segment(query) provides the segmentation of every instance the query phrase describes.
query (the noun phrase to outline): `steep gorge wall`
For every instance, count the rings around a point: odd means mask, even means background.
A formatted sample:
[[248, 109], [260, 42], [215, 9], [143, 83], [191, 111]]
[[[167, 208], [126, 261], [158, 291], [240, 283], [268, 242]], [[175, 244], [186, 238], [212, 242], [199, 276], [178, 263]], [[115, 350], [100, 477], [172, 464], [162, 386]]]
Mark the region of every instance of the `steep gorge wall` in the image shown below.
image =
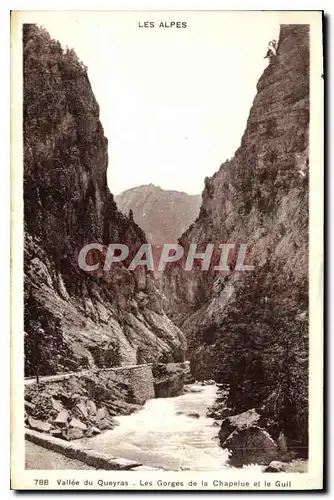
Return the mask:
[[[107, 143], [99, 117], [99, 108], [92, 91], [84, 65], [79, 61], [73, 50], [63, 50], [59, 42], [52, 40], [46, 31], [33, 25], [24, 25], [23, 37], [24, 51], [24, 170], [25, 284], [25, 337], [26, 375], [36, 373], [36, 358], [40, 359], [41, 375], [93, 366], [113, 366], [121, 364], [134, 364], [155, 360], [163, 355], [171, 361], [182, 359], [186, 341], [181, 332], [164, 314], [161, 297], [155, 287], [152, 275], [141, 268], [134, 272], [127, 271], [126, 266], [141, 244], [146, 241], [143, 231], [131, 220], [119, 211], [107, 186]], [[127, 244], [130, 248], [129, 260], [123, 265], [113, 268], [110, 274], [101, 272], [89, 275], [80, 269], [77, 263], [77, 255], [81, 248], [89, 242]], [[36, 336], [40, 326], [45, 332]]]
[[223, 164], [213, 177], [206, 179], [199, 219], [180, 237], [183, 247], [195, 242], [203, 252], [207, 243], [248, 243], [248, 262], [256, 267], [254, 271], [216, 274], [211, 267], [209, 271], [184, 271], [181, 263], [169, 267], [165, 274], [165, 291], [169, 301], [169, 314], [182, 328], [188, 339], [192, 370], [196, 377], [202, 379], [214, 377], [231, 383], [231, 403], [236, 411], [253, 407], [266, 407], [268, 414], [275, 425], [289, 427], [286, 420], [289, 413], [291, 436], [299, 425], [304, 445], [307, 433], [308, 279], [308, 135], [309, 113], [309, 27], [305, 25], [281, 25], [277, 55], [272, 57], [257, 85], [257, 91], [240, 146], [231, 160]]

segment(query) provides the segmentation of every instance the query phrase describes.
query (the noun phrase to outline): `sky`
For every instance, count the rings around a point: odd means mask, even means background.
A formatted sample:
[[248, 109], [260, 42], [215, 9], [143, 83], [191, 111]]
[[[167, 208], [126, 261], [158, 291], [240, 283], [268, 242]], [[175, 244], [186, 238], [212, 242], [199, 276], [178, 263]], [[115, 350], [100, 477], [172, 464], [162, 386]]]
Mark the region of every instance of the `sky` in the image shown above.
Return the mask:
[[[152, 183], [163, 188], [198, 194], [202, 192], [205, 177], [213, 174], [225, 160], [230, 159], [240, 144], [256, 89], [256, 84], [268, 62], [264, 58], [269, 40], [278, 38], [279, 28], [278, 14], [273, 12], [85, 12], [34, 12], [34, 22], [43, 26], [63, 45], [74, 49], [79, 57], [88, 68], [88, 75], [95, 95], [100, 107], [100, 117], [109, 145], [108, 185], [114, 194], [139, 185]], [[158, 28], [160, 21], [182, 21], [188, 23], [186, 28]], [[144, 21], [154, 21], [155, 28], [139, 28]]]

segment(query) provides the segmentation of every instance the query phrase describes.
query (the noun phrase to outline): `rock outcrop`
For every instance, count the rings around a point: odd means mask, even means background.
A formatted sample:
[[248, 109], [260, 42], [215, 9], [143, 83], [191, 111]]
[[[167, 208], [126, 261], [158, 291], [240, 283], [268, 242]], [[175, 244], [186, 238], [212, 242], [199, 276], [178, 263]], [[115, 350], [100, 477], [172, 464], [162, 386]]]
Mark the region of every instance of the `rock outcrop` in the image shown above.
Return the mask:
[[231, 452], [229, 459], [231, 465], [238, 467], [250, 464], [256, 464], [267, 465], [278, 458], [278, 449], [276, 443], [268, 433], [262, 428], [255, 426], [251, 426], [241, 430], [235, 430], [224, 442], [222, 446]]
[[297, 441], [299, 449], [307, 448], [308, 404], [308, 132], [309, 120], [309, 25], [281, 25], [276, 55], [271, 58], [257, 85], [257, 91], [240, 146], [231, 160], [224, 163], [212, 177], [206, 179], [199, 219], [181, 236], [180, 241], [185, 249], [191, 243], [197, 243], [198, 251], [205, 251], [207, 243], [233, 243], [236, 250], [246, 242], [248, 250], [246, 262], [254, 267], [253, 271], [235, 272], [235, 253], [231, 250], [228, 263], [231, 272], [216, 272], [212, 267], [218, 263], [215, 254], [209, 271], [201, 272], [199, 263], [194, 271], [185, 271], [181, 261], [167, 267], [164, 278], [165, 293], [169, 301], [168, 314], [186, 332], [194, 377], [202, 380], [212, 378], [230, 384], [229, 404], [236, 413], [252, 408], [261, 408], [276, 439], [281, 429], [291, 441]]
[[187, 367], [186, 368], [178, 364], [158, 364], [153, 367], [155, 397], [158, 398], [175, 397], [184, 394], [184, 386]]
[[223, 420], [220, 431], [218, 436], [222, 445], [228, 437], [231, 434], [235, 431], [240, 431], [245, 429], [251, 426], [257, 425], [261, 416], [253, 409], [252, 409], [240, 414], [227, 417]]
[[134, 220], [144, 231], [149, 242], [155, 245], [162, 245], [165, 243], [176, 243], [179, 237], [198, 216], [201, 200], [201, 195], [192, 195], [182, 192], [166, 190], [151, 184], [136, 187], [125, 191], [115, 197], [118, 206], [124, 214], [128, 214], [131, 209]]
[[[87, 367], [143, 363], [156, 360], [163, 355], [171, 360], [182, 361], [185, 348], [185, 337], [163, 312], [161, 295], [156, 289], [152, 274], [141, 267], [131, 273], [126, 268], [130, 259], [146, 239], [143, 231], [137, 224], [119, 211], [107, 185], [107, 143], [99, 117], [99, 108], [92, 91], [85, 66], [78, 59], [73, 50], [64, 50], [59, 43], [51, 39], [46, 31], [33, 25], [24, 25], [23, 39], [24, 61], [24, 227], [25, 231], [24, 262], [25, 281], [24, 285], [25, 303], [25, 375], [35, 374], [38, 362], [40, 374], [48, 374]], [[88, 274], [79, 268], [77, 260], [79, 252], [84, 245], [95, 241], [106, 246], [112, 242], [129, 245], [130, 253], [128, 261], [107, 273], [100, 271]]]
[[272, 461], [278, 459], [280, 450], [276, 443], [265, 429], [260, 427], [261, 416], [253, 409], [251, 409], [238, 415], [228, 416], [223, 421], [218, 436], [221, 446], [229, 450], [230, 454], [229, 460], [233, 466], [240, 466], [250, 464], [263, 464], [267, 465]]

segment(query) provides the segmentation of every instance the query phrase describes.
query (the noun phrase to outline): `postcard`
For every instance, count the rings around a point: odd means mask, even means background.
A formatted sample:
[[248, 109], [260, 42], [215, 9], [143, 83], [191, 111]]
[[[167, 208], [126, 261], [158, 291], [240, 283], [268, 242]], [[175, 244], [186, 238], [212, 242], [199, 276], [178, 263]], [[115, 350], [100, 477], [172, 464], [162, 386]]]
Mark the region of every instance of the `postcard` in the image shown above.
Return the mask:
[[11, 386], [12, 488], [16, 490], [70, 490], [273, 491], [322, 490], [323, 486], [323, 116], [324, 112], [322, 11], [47, 11], [12, 11], [11, 42], [12, 261], [11, 318]]

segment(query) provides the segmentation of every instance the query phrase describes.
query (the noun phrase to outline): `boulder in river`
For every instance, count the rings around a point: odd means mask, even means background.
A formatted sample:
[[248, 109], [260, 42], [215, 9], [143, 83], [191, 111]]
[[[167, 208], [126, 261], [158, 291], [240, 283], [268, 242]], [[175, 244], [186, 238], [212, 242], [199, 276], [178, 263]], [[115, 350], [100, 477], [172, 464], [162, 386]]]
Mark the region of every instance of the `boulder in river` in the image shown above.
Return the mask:
[[272, 461], [269, 465], [265, 470], [264, 472], [278, 473], [279, 472], [288, 472], [287, 468], [288, 464], [278, 461]]
[[221, 444], [223, 447], [223, 444], [229, 435], [236, 430], [240, 431], [255, 425], [259, 422], [260, 416], [255, 410], [256, 409], [251, 409], [240, 414], [226, 417], [223, 421], [218, 436]]
[[219, 434], [219, 438], [221, 446], [230, 450], [231, 454], [230, 461], [232, 465], [239, 466], [247, 464], [262, 464], [267, 465], [272, 461], [277, 459], [279, 455], [279, 448], [267, 431], [258, 426], [261, 417], [253, 408], [240, 414], [227, 417], [223, 420]]
[[221, 422], [220, 422], [216, 420], [212, 423], [213, 428], [214, 427], [220, 427], [221, 426]]
[[108, 419], [103, 419], [96, 422], [96, 426], [100, 431], [105, 430], [110, 430], [114, 428], [116, 426], [113, 424], [113, 420], [110, 418]]
[[91, 426], [91, 430], [93, 435], [98, 434], [102, 433], [101, 432], [97, 427], [93, 426], [92, 428]]
[[187, 416], [194, 418], [200, 418], [200, 414], [196, 412], [191, 412], [187, 414], [189, 415]]
[[154, 382], [155, 396], [156, 398], [175, 397], [183, 394], [184, 390], [184, 373], [176, 374], [169, 376], [159, 380]]
[[269, 465], [264, 471], [265, 472], [271, 473], [286, 472], [293, 472], [298, 473], [307, 472], [308, 468], [308, 461], [306, 460], [296, 460], [289, 463], [278, 461], [272, 461]]
[[256, 426], [250, 426], [241, 430], [236, 430], [229, 435], [222, 445], [222, 447], [228, 449], [231, 453], [229, 460], [232, 465], [238, 467], [249, 464], [259, 464], [266, 465], [275, 460], [277, 460], [279, 453], [278, 447], [267, 431]]
[[178, 364], [169, 363], [171, 364], [159, 364], [153, 367], [155, 397], [157, 398], [174, 397], [182, 395], [184, 391], [185, 370]]
[[184, 388], [184, 393], [198, 393], [202, 392], [202, 389], [199, 387], [195, 387], [186, 385]]

